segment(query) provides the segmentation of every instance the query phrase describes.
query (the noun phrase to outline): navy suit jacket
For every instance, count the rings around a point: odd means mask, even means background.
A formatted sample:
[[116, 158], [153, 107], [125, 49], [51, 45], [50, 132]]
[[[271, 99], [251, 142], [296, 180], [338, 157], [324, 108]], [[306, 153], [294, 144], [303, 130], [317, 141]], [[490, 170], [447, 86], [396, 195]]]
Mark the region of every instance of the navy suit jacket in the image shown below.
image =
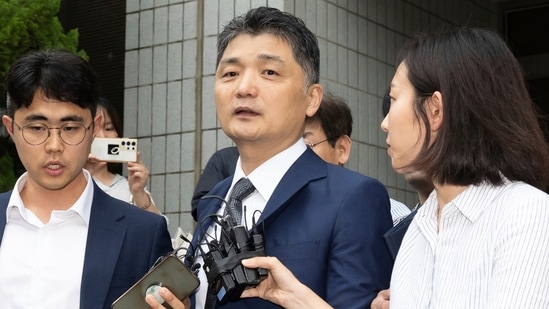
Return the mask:
[[[139, 209], [132, 205], [109, 196], [94, 183], [94, 195], [91, 209], [80, 294], [80, 309], [111, 308], [112, 303], [143, 276], [155, 262], [157, 258], [166, 254], [172, 250], [171, 240], [164, 217]], [[0, 194], [0, 246], [6, 223], [6, 209], [12, 191]]]
[[[258, 221], [258, 225], [264, 237], [266, 254], [276, 257], [293, 272], [298, 279], [313, 290], [335, 308], [369, 308], [371, 302], [379, 290], [388, 288], [393, 262], [382, 235], [392, 227], [389, 198], [387, 191], [379, 181], [341, 167], [326, 163], [308, 148], [294, 163], [283, 177], [274, 191]], [[206, 216], [216, 213], [221, 205], [219, 199], [202, 199], [198, 207], [198, 225], [194, 234], [193, 243], [194, 249], [212, 221]], [[219, 308], [280, 308], [270, 302], [255, 298], [231, 302]], [[232, 176], [216, 185], [209, 194], [214, 195], [225, 196], [231, 186]]]

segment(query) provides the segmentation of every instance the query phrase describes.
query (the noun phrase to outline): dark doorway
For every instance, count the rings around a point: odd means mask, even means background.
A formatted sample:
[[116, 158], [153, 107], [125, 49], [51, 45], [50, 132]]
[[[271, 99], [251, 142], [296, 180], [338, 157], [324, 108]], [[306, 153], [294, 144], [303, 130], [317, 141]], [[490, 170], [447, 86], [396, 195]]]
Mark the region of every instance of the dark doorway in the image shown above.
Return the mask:
[[[62, 0], [59, 18], [65, 30], [78, 28], [79, 34], [79, 49], [83, 49], [89, 57], [89, 61], [98, 76], [101, 90], [101, 96], [105, 97], [115, 107], [123, 126], [124, 116], [124, 96], [125, 42], [126, 0]], [[114, 173], [122, 174], [122, 164], [109, 164], [109, 170]]]
[[101, 94], [115, 105], [121, 119], [123, 119], [124, 91], [124, 75], [125, 41], [126, 0], [62, 0], [59, 18], [65, 30], [69, 29], [78, 28], [79, 34], [79, 48], [84, 49], [89, 57], [90, 63], [96, 72], [100, 80]]
[[516, 1], [507, 1], [501, 4], [501, 21], [502, 31], [517, 58], [524, 67], [529, 86], [530, 93], [535, 103], [538, 105], [546, 138], [549, 142], [549, 40], [547, 40], [547, 33], [549, 30], [549, 1], [531, 0], [518, 0]]

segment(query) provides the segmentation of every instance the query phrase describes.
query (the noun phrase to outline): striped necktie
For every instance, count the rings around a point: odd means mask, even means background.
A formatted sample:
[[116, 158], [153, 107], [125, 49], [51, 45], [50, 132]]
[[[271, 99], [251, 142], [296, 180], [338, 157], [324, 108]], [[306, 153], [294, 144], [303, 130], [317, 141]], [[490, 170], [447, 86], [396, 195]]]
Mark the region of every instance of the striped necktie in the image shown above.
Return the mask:
[[251, 194], [255, 189], [255, 188], [248, 178], [243, 177], [237, 181], [233, 188], [229, 200], [227, 209], [232, 216], [234, 225], [240, 225], [242, 216], [242, 200]]

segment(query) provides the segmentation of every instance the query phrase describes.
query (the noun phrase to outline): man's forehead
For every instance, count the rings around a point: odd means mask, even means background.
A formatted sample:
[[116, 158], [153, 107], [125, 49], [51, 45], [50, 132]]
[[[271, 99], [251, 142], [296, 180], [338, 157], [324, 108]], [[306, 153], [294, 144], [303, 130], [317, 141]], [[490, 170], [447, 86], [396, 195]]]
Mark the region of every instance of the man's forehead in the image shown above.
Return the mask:
[[83, 108], [72, 102], [63, 102], [56, 100], [49, 100], [42, 97], [38, 99], [35, 98], [28, 107], [22, 107], [16, 110], [15, 109], [14, 117], [27, 121], [40, 121], [55, 122], [78, 121], [83, 121], [83, 120], [91, 117], [91, 110], [87, 108]]
[[251, 41], [256, 42], [260, 42], [259, 47], [257, 46], [253, 50], [259, 54], [255, 57], [259, 57], [263, 59], [277, 61], [282, 60], [289, 55], [293, 59], [293, 50], [287, 41], [275, 35], [269, 33], [265, 33], [254, 35], [244, 33], [236, 36], [230, 40], [225, 49], [221, 58], [232, 58], [233, 54], [242, 54], [251, 51], [250, 44]]

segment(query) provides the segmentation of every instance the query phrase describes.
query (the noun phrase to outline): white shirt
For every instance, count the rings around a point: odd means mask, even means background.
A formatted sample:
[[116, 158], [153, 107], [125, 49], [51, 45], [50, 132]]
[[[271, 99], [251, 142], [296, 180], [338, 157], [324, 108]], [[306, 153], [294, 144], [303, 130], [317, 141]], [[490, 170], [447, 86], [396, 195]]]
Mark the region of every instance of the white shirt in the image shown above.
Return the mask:
[[391, 214], [393, 222], [393, 225], [395, 225], [403, 219], [409, 214], [411, 213], [411, 210], [404, 204], [398, 201], [391, 198], [390, 200]]
[[510, 182], [506, 180], [503, 186], [478, 185], [469, 187], [443, 208], [437, 232], [437, 193], [433, 192], [414, 218], [404, 238], [396, 260], [391, 281], [391, 309], [408, 308], [480, 308], [484, 309], [497, 308], [549, 308], [549, 195], [523, 182]]
[[[93, 178], [98, 186], [100, 188], [106, 193], [112, 197], [124, 201], [128, 203], [132, 203], [132, 194], [130, 190], [130, 186], [127, 178], [123, 176], [118, 174], [114, 174], [114, 178], [111, 184], [107, 186], [99, 180], [94, 177]], [[145, 187], [144, 191], [148, 194], [150, 198], [152, 203], [154, 203], [154, 199], [152, 197], [151, 193]], [[165, 219], [168, 225], [169, 224], [169, 220], [167, 216], [161, 214]], [[135, 203], [134, 206], [139, 207]], [[171, 242], [175, 241], [173, 238]]]
[[[295, 144], [266, 161], [246, 176], [243, 171], [241, 165], [240, 156], [238, 159], [234, 175], [231, 186], [225, 198], [227, 202], [235, 183], [242, 177], [247, 177], [254, 186], [256, 190], [247, 197], [243, 199], [242, 204], [245, 211], [245, 220], [242, 224], [246, 223], [249, 229], [252, 225], [252, 217], [255, 217], [256, 222], [278, 184], [290, 167], [303, 153], [307, 148], [303, 139], [299, 139]], [[205, 304], [207, 288], [208, 284], [205, 272], [201, 266], [198, 276], [201, 283], [195, 295], [196, 303], [196, 309], [203, 309]], [[206, 235], [214, 235], [219, 240], [220, 228], [215, 229], [213, 225], [209, 227]], [[216, 214], [222, 216], [226, 205], [223, 205]], [[195, 262], [203, 265], [203, 261], [202, 257], [197, 257]], [[206, 245], [201, 245], [205, 253], [209, 251]]]
[[0, 299], [1, 307], [14, 309], [23, 308], [29, 308], [38, 309], [43, 308], [70, 309], [79, 308], [81, 282], [90, 215], [93, 190], [90, 174], [84, 170], [87, 181], [87, 186], [79, 198], [71, 208], [65, 211], [53, 211], [48, 223], [44, 224], [30, 211], [26, 209], [20, 196], [21, 190], [25, 187], [28, 176], [26, 172], [17, 181], [6, 210], [6, 224], [0, 248]]
[[131, 203], [132, 196], [128, 180], [123, 176], [118, 174], [114, 174], [114, 179], [110, 185], [106, 185], [94, 177], [94, 179], [98, 186], [105, 192], [111, 196], [126, 202]]

